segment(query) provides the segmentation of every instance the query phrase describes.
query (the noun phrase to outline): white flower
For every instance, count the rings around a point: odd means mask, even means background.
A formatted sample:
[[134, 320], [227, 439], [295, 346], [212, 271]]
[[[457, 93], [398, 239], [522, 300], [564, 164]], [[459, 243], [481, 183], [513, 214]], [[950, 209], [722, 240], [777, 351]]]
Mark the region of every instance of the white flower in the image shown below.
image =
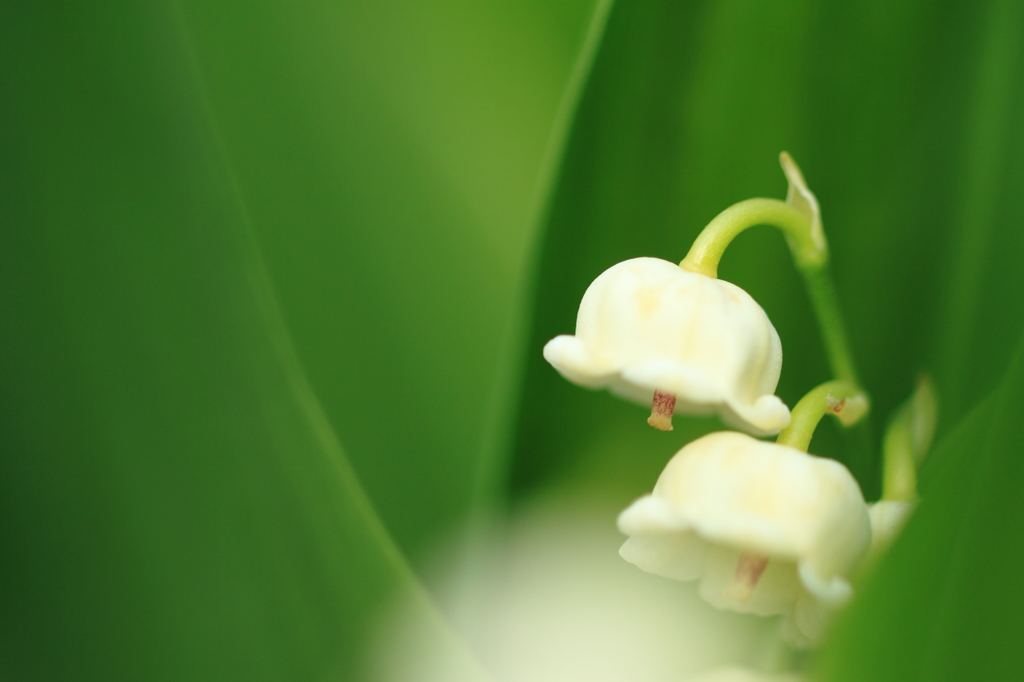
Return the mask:
[[589, 388], [608, 388], [620, 397], [653, 406], [651, 425], [670, 431], [672, 414], [706, 415], [718, 411], [727, 424], [760, 436], [777, 433], [790, 423], [790, 411], [774, 393], [781, 372], [782, 350], [778, 334], [762, 309], [745, 291], [730, 283], [685, 270], [671, 262], [647, 257], [619, 262], [600, 275], [587, 290], [580, 305], [575, 336], [561, 334], [544, 347], [544, 356], [566, 379]]
[[804, 644], [821, 639], [830, 613], [846, 602], [853, 592], [846, 577], [869, 548], [871, 533], [867, 509], [858, 485], [847, 469], [836, 461], [810, 455], [790, 447], [762, 441], [734, 432], [711, 433], [685, 446], [671, 460], [659, 478], [652, 493], [637, 500], [618, 517], [619, 529], [630, 537], [619, 551], [622, 557], [648, 572], [680, 580], [700, 580], [699, 594], [716, 607], [761, 615], [788, 614], [793, 619], [789, 631]]

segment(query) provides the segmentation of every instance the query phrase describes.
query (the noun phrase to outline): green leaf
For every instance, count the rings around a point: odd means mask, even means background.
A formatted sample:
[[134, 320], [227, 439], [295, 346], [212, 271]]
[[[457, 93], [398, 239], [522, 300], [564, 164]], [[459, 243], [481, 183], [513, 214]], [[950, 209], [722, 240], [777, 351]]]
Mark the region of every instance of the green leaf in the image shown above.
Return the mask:
[[1017, 265], [1024, 254], [1024, 235], [1018, 227], [1024, 218], [1024, 164], [1020, 158], [1024, 148], [1024, 92], [1017, 77], [1024, 66], [1024, 12], [1019, 3], [999, 0], [986, 6], [978, 31], [979, 41], [968, 63], [973, 76], [966, 118], [964, 148], [960, 156], [959, 182], [953, 216], [956, 230], [944, 290], [944, 305], [938, 321], [939, 337], [936, 346], [941, 393], [948, 418], [956, 418], [997, 385], [1024, 323], [1014, 312], [1024, 307], [1024, 273]]
[[833, 642], [819, 666], [821, 680], [982, 680], [1013, 679], [1020, 667], [1017, 645], [1024, 618], [1019, 605], [1024, 602], [1024, 557], [1016, 541], [1024, 524], [1024, 506], [1020, 502], [1019, 488], [1024, 476], [1024, 433], [1019, 427], [1018, 408], [1024, 398], [1024, 337], [998, 391], [969, 414], [944, 440], [921, 475], [922, 502], [901, 536], [833, 636]]
[[508, 391], [498, 370], [507, 337], [516, 333], [510, 311], [521, 283], [524, 253], [532, 233], [529, 208], [548, 135], [590, 11], [591, 0], [578, 0], [556, 7], [534, 2], [492, 8], [469, 2], [444, 4], [235, 2], [183, 2], [212, 103], [290, 332], [330, 421], [342, 435], [356, 470], [392, 534], [415, 562], [477, 503], [502, 494], [498, 473], [504, 469], [505, 449], [489, 442], [493, 395]]
[[3, 8], [4, 161], [0, 189], [5, 227], [0, 259], [0, 361], [3, 452], [0, 462], [0, 530], [5, 554], [0, 573], [0, 671], [10, 679], [143, 680], [230, 679], [351, 679], [362, 669], [371, 621], [388, 595], [413, 599], [412, 617], [426, 622], [433, 646], [450, 652], [451, 674], [474, 667], [448, 635], [367, 501], [299, 365], [280, 318], [183, 40], [181, 20], [171, 3], [109, 3], [88, 8], [10, 5]]

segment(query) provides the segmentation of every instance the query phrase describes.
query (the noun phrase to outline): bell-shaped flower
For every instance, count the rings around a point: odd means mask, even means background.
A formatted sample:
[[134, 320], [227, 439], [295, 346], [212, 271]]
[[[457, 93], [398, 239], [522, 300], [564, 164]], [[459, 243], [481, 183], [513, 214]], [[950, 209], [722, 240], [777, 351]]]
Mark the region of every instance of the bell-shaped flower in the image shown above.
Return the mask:
[[726, 281], [682, 269], [676, 264], [645, 256], [618, 263], [601, 274], [585, 292], [579, 309], [575, 335], [560, 335], [546, 344], [543, 355], [566, 379], [589, 388], [603, 388], [632, 401], [653, 406], [649, 424], [670, 431], [672, 414], [708, 415], [717, 411], [728, 425], [760, 436], [777, 433], [790, 423], [790, 411], [774, 393], [781, 372], [782, 350], [778, 334], [761, 307], [742, 289]]
[[716, 607], [766, 616], [784, 613], [790, 616], [793, 638], [801, 643], [814, 642], [822, 637], [830, 614], [850, 598], [852, 590], [847, 577], [867, 550], [872, 536], [867, 508], [858, 484], [844, 465], [791, 447], [758, 440], [736, 432], [715, 432], [683, 447], [666, 466], [652, 493], [637, 500], [618, 517], [619, 530], [630, 536], [620, 550], [621, 557], [650, 573], [680, 580], [700, 580], [699, 595]]

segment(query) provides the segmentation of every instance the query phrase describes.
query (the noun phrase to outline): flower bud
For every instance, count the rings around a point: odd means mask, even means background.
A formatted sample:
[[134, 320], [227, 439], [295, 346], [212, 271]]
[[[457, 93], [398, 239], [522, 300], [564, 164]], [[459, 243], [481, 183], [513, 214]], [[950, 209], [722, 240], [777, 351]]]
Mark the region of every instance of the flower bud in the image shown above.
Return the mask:
[[591, 389], [608, 388], [612, 393], [641, 404], [654, 405], [649, 423], [664, 430], [671, 429], [671, 414], [707, 415], [718, 412], [727, 425], [758, 435], [774, 434], [789, 425], [790, 411], [774, 393], [781, 372], [782, 352], [779, 336], [761, 307], [746, 292], [731, 283], [685, 270], [668, 261], [644, 257], [618, 263], [601, 274], [585, 292], [578, 313], [575, 336], [561, 334], [544, 347], [544, 357], [568, 380]]
[[858, 575], [863, 576], [869, 575], [876, 569], [891, 546], [900, 534], [917, 506], [916, 502], [897, 500], [882, 500], [869, 505], [868, 510], [872, 532], [871, 546], [867, 556], [860, 567]]

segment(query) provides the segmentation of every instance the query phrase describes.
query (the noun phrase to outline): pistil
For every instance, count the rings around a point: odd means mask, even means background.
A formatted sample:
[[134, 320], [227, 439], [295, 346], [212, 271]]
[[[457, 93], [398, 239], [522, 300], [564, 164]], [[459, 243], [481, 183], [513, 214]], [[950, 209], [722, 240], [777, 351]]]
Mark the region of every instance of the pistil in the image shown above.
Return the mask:
[[769, 557], [752, 552], [743, 552], [740, 556], [732, 582], [727, 587], [725, 591], [725, 597], [731, 601], [738, 603], [745, 603], [749, 601], [769, 561]]
[[676, 402], [676, 398], [675, 394], [661, 392], [656, 390], [654, 393], [651, 414], [647, 421], [650, 426], [663, 431], [673, 431], [672, 418]]

